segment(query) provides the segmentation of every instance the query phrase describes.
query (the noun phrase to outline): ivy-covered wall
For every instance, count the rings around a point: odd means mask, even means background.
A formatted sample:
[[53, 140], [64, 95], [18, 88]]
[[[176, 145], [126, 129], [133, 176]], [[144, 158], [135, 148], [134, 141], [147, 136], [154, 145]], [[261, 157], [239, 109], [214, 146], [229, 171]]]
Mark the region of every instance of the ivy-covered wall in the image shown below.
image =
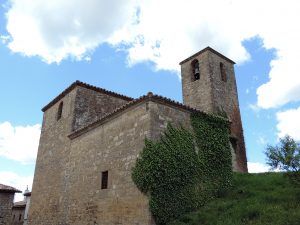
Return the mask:
[[232, 180], [232, 164], [230, 147], [229, 134], [229, 125], [230, 125], [228, 120], [218, 116], [202, 114], [203, 113], [195, 113], [191, 115], [191, 121], [194, 132], [196, 144], [199, 149], [198, 155], [199, 159], [200, 167], [200, 173], [201, 183], [205, 191], [205, 194], [207, 197], [220, 195], [226, 189], [231, 186]]
[[182, 127], [178, 128], [169, 125], [162, 136], [159, 141], [145, 140], [145, 146], [132, 171], [132, 178], [139, 190], [148, 196], [150, 209], [155, 220], [158, 225], [164, 225], [186, 213], [196, 209], [210, 199], [219, 195], [231, 185], [232, 179], [231, 156], [229, 144], [229, 121], [221, 117], [200, 113], [193, 113], [190, 117], [193, 130], [188, 130]]

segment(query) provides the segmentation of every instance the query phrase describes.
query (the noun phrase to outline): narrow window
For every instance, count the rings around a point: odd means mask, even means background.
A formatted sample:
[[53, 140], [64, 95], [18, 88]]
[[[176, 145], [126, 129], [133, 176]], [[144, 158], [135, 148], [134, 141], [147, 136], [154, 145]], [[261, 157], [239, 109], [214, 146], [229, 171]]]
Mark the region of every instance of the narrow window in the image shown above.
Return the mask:
[[13, 216], [13, 222], [15, 219], [15, 213]]
[[233, 148], [235, 153], [236, 153], [237, 149], [237, 139], [233, 137], [230, 137], [230, 142]]
[[101, 189], [107, 189], [108, 187], [108, 171], [104, 171], [102, 172], [101, 185]]
[[221, 80], [225, 82], [227, 81], [227, 78], [224, 65], [223, 63], [220, 63], [220, 68]]
[[19, 222], [21, 220], [22, 214], [20, 214], [19, 217]]
[[196, 58], [195, 60], [193, 60], [191, 64], [192, 68], [192, 79], [193, 81], [201, 79], [200, 78], [200, 67], [199, 62]]
[[57, 113], [57, 120], [59, 120], [61, 118], [63, 109], [63, 102], [60, 102]]

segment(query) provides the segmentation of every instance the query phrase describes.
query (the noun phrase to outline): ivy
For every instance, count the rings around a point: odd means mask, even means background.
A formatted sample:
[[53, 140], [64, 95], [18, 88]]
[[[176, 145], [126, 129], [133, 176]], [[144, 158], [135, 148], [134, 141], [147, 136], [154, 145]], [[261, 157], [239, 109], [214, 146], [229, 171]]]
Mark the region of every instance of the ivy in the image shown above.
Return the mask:
[[229, 121], [221, 117], [210, 115], [203, 114], [199, 113], [195, 113], [191, 115], [191, 121], [195, 136], [196, 144], [199, 149], [199, 153], [198, 155], [200, 163], [200, 181], [205, 191], [205, 196], [208, 198], [212, 197], [216, 197], [223, 193], [227, 189], [231, 186], [233, 177], [232, 168], [231, 153], [230, 149], [229, 138]]
[[145, 146], [132, 171], [132, 179], [140, 191], [149, 196], [149, 207], [158, 225], [163, 225], [189, 212], [195, 210], [209, 199], [219, 195], [231, 185], [232, 178], [231, 159], [229, 144], [228, 121], [220, 117], [197, 113], [191, 115], [191, 123], [193, 128], [193, 132], [187, 130], [181, 127], [175, 128], [169, 125], [159, 141], [145, 140]]

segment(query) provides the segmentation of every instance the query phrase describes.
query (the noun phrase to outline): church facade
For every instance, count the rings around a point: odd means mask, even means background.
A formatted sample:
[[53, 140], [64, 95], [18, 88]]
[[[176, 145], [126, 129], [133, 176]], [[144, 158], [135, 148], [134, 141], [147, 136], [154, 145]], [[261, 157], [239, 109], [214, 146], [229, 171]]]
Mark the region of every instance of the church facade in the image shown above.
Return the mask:
[[158, 139], [168, 124], [179, 125], [191, 129], [190, 114], [196, 111], [226, 115], [231, 122], [231, 133], [230, 138], [233, 167], [235, 171], [247, 172], [246, 155], [234, 70], [234, 62], [209, 47], [207, 47], [180, 63], [181, 67], [183, 98], [183, 104], [151, 93], [135, 99], [112, 92], [77, 81], [69, 87], [43, 108], [44, 115], [33, 185], [28, 220], [28, 225], [122, 225], [149, 225], [154, 224], [148, 206], [148, 199], [136, 187], [131, 178], [131, 170], [144, 146], [144, 138]]

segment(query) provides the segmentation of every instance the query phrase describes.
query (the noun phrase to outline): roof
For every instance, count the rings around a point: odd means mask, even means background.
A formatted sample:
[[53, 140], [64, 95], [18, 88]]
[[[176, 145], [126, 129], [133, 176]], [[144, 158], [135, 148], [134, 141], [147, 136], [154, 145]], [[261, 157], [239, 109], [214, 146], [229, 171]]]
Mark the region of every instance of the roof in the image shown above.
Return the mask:
[[123, 95], [119, 94], [115, 92], [109, 91], [105, 89], [94, 86], [88, 84], [77, 80], [73, 83], [66, 89], [49, 103], [41, 109], [44, 112], [52, 106], [59, 101], [70, 92], [75, 88], [79, 86], [101, 93], [105, 94], [122, 99], [129, 101], [133, 100], [133, 98]]
[[18, 201], [20, 202], [15, 202], [13, 206], [13, 208], [25, 208], [26, 206], [26, 201]]
[[31, 192], [27, 191], [29, 192], [26, 192], [22, 195], [27, 196], [31, 196]]
[[0, 185], [0, 192], [3, 193], [20, 193], [23, 192], [13, 187], [7, 185], [1, 184]]
[[74, 139], [82, 134], [87, 132], [103, 124], [108, 120], [114, 116], [133, 106], [143, 102], [151, 101], [168, 105], [174, 106], [180, 109], [186, 110], [192, 112], [196, 112], [208, 115], [209, 114], [199, 110], [183, 104], [179, 102], [173, 100], [159, 95], [156, 95], [151, 92], [150, 92], [146, 95], [144, 95], [137, 99], [133, 100], [114, 110], [114, 111], [107, 114], [95, 121], [82, 128], [79, 129], [73, 132], [68, 136], [70, 139]]
[[194, 54], [181, 62], [178, 64], [180, 65], [199, 55], [205, 52], [206, 51], [210, 51], [224, 59], [232, 63], [233, 64], [234, 64], [236, 63], [222, 54], [220, 53], [208, 46], [208, 47], [205, 48]]

